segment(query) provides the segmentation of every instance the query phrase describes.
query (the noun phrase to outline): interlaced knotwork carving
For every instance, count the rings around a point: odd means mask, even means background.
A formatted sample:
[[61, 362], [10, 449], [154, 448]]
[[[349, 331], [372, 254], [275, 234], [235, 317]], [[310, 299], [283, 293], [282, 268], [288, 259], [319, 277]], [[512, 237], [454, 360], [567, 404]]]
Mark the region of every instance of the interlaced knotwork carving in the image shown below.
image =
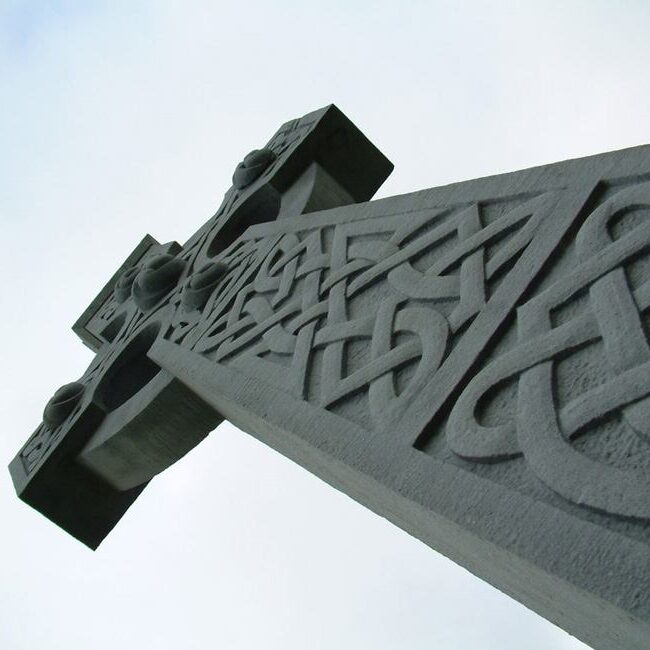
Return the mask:
[[482, 310], [490, 293], [534, 235], [541, 221], [557, 200], [557, 191], [512, 198], [504, 202], [501, 216], [487, 223], [482, 222], [483, 203], [366, 218], [357, 216], [340, 223], [321, 222], [316, 228], [307, 221], [275, 224], [251, 229], [243, 238], [257, 250], [254, 272], [238, 292], [222, 290], [192, 337], [194, 349], [221, 364], [234, 366], [295, 396], [329, 409], [361, 394], [365, 399], [354, 407], [367, 410], [375, 424], [390, 410], [393, 415], [403, 409], [449, 353], [457, 334]]
[[[455, 453], [466, 459], [491, 463], [523, 455], [530, 469], [549, 487], [574, 503], [610, 513], [633, 517], [650, 518], [650, 477], [642, 469], [620, 466], [585, 455], [573, 443], [581, 435], [592, 435], [591, 428], [613, 415], [619, 415], [623, 423], [645, 442], [650, 441], [650, 347], [641, 317], [650, 307], [650, 278], [643, 277], [638, 286], [632, 286], [625, 267], [647, 255], [650, 244], [650, 222], [642, 218], [618, 238], [612, 234], [616, 223], [634, 213], [642, 215], [650, 208], [650, 182], [619, 191], [597, 208], [584, 223], [576, 238], [576, 264], [574, 269], [518, 309], [518, 343], [512, 350], [490, 363], [470, 382], [453, 409], [447, 431], [449, 444]], [[488, 426], [480, 424], [477, 415], [481, 401], [494, 389], [512, 378], [517, 380], [516, 406], [512, 418], [498, 425]], [[580, 366], [581, 376], [576, 379], [587, 386], [569, 399], [563, 399], [557, 386], [556, 365], [580, 350], [587, 350], [591, 356]], [[577, 300], [581, 293], [589, 297], [574, 316], [565, 322], [554, 323], [553, 312]], [[597, 361], [602, 355], [606, 370], [588, 384], [584, 378], [596, 373]]]

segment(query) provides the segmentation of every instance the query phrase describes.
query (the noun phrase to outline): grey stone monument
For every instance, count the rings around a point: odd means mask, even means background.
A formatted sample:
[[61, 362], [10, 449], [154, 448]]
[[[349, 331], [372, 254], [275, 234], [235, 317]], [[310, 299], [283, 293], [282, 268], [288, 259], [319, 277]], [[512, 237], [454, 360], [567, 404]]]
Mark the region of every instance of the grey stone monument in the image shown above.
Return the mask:
[[266, 145], [242, 159], [219, 211], [182, 246], [144, 237], [72, 328], [97, 355], [83, 376], [59, 389], [46, 406], [41, 423], [9, 467], [19, 497], [88, 546], [96, 548], [151, 479], [190, 450], [224, 419], [228, 420], [597, 649], [650, 648], [650, 147], [644, 146], [367, 202], [392, 170], [392, 165], [336, 107], [330, 106], [284, 124]]

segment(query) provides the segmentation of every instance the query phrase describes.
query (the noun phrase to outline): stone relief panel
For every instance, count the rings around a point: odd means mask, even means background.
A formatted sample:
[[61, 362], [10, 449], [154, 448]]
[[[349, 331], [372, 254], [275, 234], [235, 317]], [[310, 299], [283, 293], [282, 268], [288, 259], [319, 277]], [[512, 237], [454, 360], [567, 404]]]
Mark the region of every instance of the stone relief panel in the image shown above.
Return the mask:
[[650, 515], [650, 457], [649, 434], [650, 350], [647, 327], [650, 304], [650, 183], [642, 182], [622, 188], [612, 188], [582, 224], [570, 249], [566, 251], [562, 273], [554, 273], [554, 280], [520, 306], [510, 332], [508, 348], [493, 358], [473, 377], [450, 412], [445, 436], [453, 453], [467, 461], [492, 465], [523, 457], [528, 470], [547, 487], [570, 502], [599, 512], [646, 520]]
[[[516, 262], [534, 241], [543, 221], [551, 218], [564, 189], [552, 189], [494, 199], [369, 216], [355, 208], [251, 227], [222, 253], [208, 256], [211, 230], [173, 256], [155, 246], [135, 271], [127, 270], [102, 312], [111, 335], [79, 383], [92, 389], [124, 346], [154, 322], [166, 339], [189, 348], [220, 365], [230, 367], [372, 432], [381, 430], [385, 418], [408, 417], [412, 401], [434, 377], [498, 289], [516, 271]], [[648, 381], [650, 357], [646, 326], [650, 297], [650, 268], [646, 258], [650, 243], [650, 182], [603, 189], [600, 201], [519, 306], [512, 311], [476, 371], [459, 383], [458, 398], [442, 413], [430, 413], [437, 427], [414, 442], [421, 451], [509, 484], [508, 471], [494, 469], [500, 463], [520, 476], [519, 460], [536, 480], [567, 502], [594, 511], [630, 518], [648, 519]], [[20, 454], [29, 475], [63, 430], [43, 421]], [[123, 284], [137, 277], [149, 265], [153, 300], [140, 307], [118, 299]], [[69, 425], [82, 409], [81, 397], [68, 414]], [[155, 284], [157, 275], [170, 280], [169, 287]]]
[[[504, 279], [556, 204], [562, 191], [552, 191], [366, 218], [357, 211], [328, 220], [324, 214], [317, 225], [312, 225], [311, 218], [251, 228], [226, 255], [246, 255], [247, 263], [234, 265], [235, 271], [197, 320], [187, 342], [194, 350], [220, 364], [233, 367], [284, 390], [294, 398], [308, 401], [372, 430], [378, 428], [388, 411], [394, 417], [407, 409], [410, 400], [432, 376]], [[169, 337], [176, 342], [188, 335], [182, 327]]]
[[[167, 336], [221, 365], [232, 368], [371, 431], [379, 431], [387, 414], [408, 417], [411, 401], [436, 374], [497, 290], [515, 270], [515, 263], [534, 239], [543, 221], [553, 216], [561, 188], [491, 200], [368, 217], [357, 211], [294, 222], [253, 226], [223, 256], [231, 270], [204, 310], [182, 320]], [[430, 413], [438, 426], [414, 441], [418, 449], [488, 476], [496, 465], [524, 459], [525, 471], [515, 464], [514, 476], [524, 471], [566, 502], [585, 509], [628, 518], [648, 518], [648, 405], [646, 313], [650, 304], [646, 251], [650, 246], [650, 226], [644, 220], [650, 213], [650, 183], [639, 182], [621, 186], [602, 186], [600, 203], [586, 216], [575, 236], [565, 242], [517, 309], [511, 312], [475, 372], [459, 383], [457, 399], [442, 413]], [[503, 470], [495, 470], [495, 480], [513, 484]]]

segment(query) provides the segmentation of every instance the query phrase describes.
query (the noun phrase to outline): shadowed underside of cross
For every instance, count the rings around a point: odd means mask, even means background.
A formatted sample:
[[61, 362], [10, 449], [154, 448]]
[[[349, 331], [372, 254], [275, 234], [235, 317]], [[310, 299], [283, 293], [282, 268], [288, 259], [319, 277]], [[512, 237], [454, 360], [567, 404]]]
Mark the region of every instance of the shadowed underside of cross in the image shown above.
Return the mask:
[[96, 354], [85, 374], [58, 390], [45, 408], [42, 422], [9, 466], [19, 497], [87, 545], [95, 549], [150, 480], [190, 450], [226, 418], [596, 648], [647, 648], [650, 644], [650, 192], [650, 147], [640, 147], [368, 202], [393, 166], [336, 107], [330, 106], [283, 125], [265, 146], [242, 159], [219, 211], [185, 244], [161, 243], [146, 235], [72, 328]]

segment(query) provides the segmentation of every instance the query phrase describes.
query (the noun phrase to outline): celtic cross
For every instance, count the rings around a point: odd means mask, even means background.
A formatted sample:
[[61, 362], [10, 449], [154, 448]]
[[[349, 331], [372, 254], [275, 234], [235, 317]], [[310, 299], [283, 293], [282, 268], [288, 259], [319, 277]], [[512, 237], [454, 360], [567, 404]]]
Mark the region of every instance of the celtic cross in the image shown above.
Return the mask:
[[72, 328], [96, 354], [85, 374], [59, 389], [45, 407], [42, 421], [9, 467], [19, 497], [92, 549], [97, 547], [152, 478], [185, 455], [225, 418], [598, 649], [650, 647], [650, 148], [642, 147], [370, 201], [393, 166], [336, 107], [330, 106], [284, 124], [265, 146], [248, 154], [237, 168], [219, 211], [182, 246], [144, 237]]

